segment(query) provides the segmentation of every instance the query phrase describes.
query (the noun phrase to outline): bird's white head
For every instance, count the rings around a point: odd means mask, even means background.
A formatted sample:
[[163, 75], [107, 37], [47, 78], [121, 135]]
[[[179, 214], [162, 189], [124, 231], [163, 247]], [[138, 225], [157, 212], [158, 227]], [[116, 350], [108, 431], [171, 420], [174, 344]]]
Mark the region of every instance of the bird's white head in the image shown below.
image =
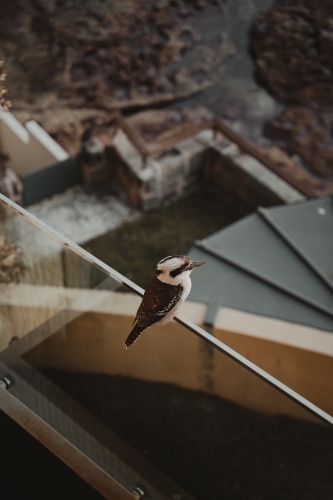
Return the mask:
[[201, 266], [205, 264], [205, 262], [196, 262], [191, 260], [191, 258], [185, 255], [172, 255], [174, 256], [169, 256], [161, 260], [157, 265], [157, 278], [161, 281], [173, 285], [179, 285], [185, 280], [189, 279], [190, 273], [196, 268]]

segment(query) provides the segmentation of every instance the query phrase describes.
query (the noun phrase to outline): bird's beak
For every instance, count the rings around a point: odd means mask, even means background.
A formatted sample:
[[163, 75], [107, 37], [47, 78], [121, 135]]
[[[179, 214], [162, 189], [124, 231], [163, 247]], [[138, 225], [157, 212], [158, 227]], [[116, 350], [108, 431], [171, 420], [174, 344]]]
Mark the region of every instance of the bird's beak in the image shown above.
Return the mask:
[[189, 265], [188, 270], [193, 270], [195, 268], [203, 266], [206, 263], [204, 262], [196, 262], [194, 261]]

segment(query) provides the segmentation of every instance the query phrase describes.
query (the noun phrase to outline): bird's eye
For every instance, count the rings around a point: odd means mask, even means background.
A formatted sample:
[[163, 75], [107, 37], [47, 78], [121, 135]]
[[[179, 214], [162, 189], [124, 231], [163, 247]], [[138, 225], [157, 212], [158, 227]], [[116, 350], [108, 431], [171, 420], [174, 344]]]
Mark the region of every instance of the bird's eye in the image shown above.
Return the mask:
[[170, 276], [174, 278], [180, 274], [185, 270], [186, 270], [187, 264], [184, 264], [178, 268], [173, 270], [174, 271], [170, 271]]

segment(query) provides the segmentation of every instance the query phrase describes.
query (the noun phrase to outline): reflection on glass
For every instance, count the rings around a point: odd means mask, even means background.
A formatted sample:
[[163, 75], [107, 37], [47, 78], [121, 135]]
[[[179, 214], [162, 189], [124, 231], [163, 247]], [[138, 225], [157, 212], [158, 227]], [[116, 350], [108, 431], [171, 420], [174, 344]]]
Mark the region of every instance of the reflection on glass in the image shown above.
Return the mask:
[[[163, 327], [156, 325], [144, 332], [141, 338], [126, 352], [122, 347], [128, 333], [141, 298], [131, 293], [124, 294], [117, 291], [122, 284], [17, 214], [8, 209], [3, 225], [8, 238], [22, 248], [23, 272], [17, 282], [1, 286], [1, 314], [8, 314], [12, 336], [22, 338], [3, 352], [1, 358], [16, 379], [13, 393], [70, 439], [129, 490], [137, 478], [150, 492], [152, 498], [212, 500], [229, 499], [257, 499], [333, 498], [333, 438], [332, 429], [242, 366], [175, 322]], [[78, 429], [82, 429], [93, 439], [88, 441], [62, 423], [61, 414], [67, 415]], [[116, 459], [103, 461], [101, 449], [109, 451]], [[41, 401], [49, 403], [51, 407], [46, 411]], [[53, 407], [60, 411], [55, 419]]]

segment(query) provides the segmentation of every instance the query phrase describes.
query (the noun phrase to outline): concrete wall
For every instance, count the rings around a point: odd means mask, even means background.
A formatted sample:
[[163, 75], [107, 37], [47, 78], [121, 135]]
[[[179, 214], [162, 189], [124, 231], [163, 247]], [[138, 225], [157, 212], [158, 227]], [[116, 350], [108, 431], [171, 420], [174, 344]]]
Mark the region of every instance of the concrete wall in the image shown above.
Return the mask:
[[160, 154], [156, 154], [148, 158], [145, 165], [140, 154], [128, 139], [124, 132], [119, 129], [114, 138], [112, 147], [109, 152], [108, 159], [114, 180], [118, 183], [122, 191], [127, 194], [129, 200], [135, 207], [147, 210], [161, 206], [185, 195], [190, 191], [198, 187], [203, 180], [221, 190], [237, 196], [251, 205], [273, 206], [278, 204], [298, 201], [304, 199], [303, 195], [289, 185], [254, 158], [241, 152], [238, 146], [220, 134], [214, 139], [212, 130], [206, 130], [187, 140], [177, 144], [172, 148]]
[[213, 334], [220, 340], [319, 407], [333, 416], [333, 334], [325, 331], [272, 318], [265, 317], [226, 308], [220, 308], [216, 318], [213, 330]]
[[275, 342], [258, 338], [226, 331], [214, 329], [214, 335], [220, 340], [285, 384], [329, 414], [333, 416], [333, 357]]
[[81, 179], [81, 175], [79, 162], [77, 158], [69, 158], [62, 161], [57, 161], [34, 170], [21, 176], [24, 192], [23, 191], [24, 202], [26, 206], [36, 203], [46, 198], [49, 198], [56, 194], [61, 193], [71, 187], [80, 183]]
[[29, 121], [23, 126], [12, 114], [0, 110], [0, 149], [10, 155], [11, 160], [8, 164], [21, 178], [23, 185], [23, 196], [25, 205], [30, 205], [61, 192], [81, 182], [80, 166], [77, 158], [69, 158], [68, 153], [57, 143], [34, 121]]
[[234, 195], [251, 205], [268, 207], [283, 203], [288, 203], [302, 200], [305, 197], [254, 158], [246, 154], [242, 153], [237, 145], [224, 138], [221, 137], [208, 147], [205, 154], [204, 169], [206, 181], [218, 188]]
[[200, 186], [203, 176], [204, 155], [207, 144], [212, 140], [212, 131], [205, 131], [192, 138], [178, 144], [173, 148], [162, 153], [153, 155], [147, 159], [145, 165], [140, 154], [128, 139], [124, 132], [119, 129], [114, 138], [112, 147], [107, 154], [107, 160], [110, 166], [113, 178], [127, 196], [131, 204], [138, 208], [145, 210], [153, 209], [176, 200]]
[[[113, 139], [112, 147], [106, 151], [107, 168], [110, 172], [110, 176], [127, 196], [132, 205], [143, 210], [149, 210], [171, 202], [185, 195], [199, 186], [203, 179], [221, 190], [234, 194], [252, 205], [269, 206], [301, 200], [304, 197], [254, 158], [241, 152], [238, 146], [220, 134], [214, 140], [212, 130], [206, 130], [166, 151], [150, 156], [144, 164], [141, 156], [123, 131], [119, 129]], [[69, 156], [35, 121], [28, 121], [24, 128], [11, 113], [0, 111], [0, 148], [11, 156], [10, 166], [18, 175], [23, 176], [26, 204], [31, 204], [51, 195], [60, 192], [73, 185], [73, 169], [62, 170], [55, 175], [50, 175], [58, 169], [56, 162], [62, 165]], [[48, 164], [48, 171], [30, 178], [31, 173], [41, 169]], [[76, 173], [74, 182], [78, 182], [80, 175]], [[52, 190], [53, 185], [58, 187]]]
[[69, 154], [49, 136], [35, 121], [28, 121], [25, 128], [11, 113], [0, 110], [0, 149], [11, 156], [11, 160], [8, 164], [17, 174], [21, 176], [29, 173], [45, 165], [69, 158]]

